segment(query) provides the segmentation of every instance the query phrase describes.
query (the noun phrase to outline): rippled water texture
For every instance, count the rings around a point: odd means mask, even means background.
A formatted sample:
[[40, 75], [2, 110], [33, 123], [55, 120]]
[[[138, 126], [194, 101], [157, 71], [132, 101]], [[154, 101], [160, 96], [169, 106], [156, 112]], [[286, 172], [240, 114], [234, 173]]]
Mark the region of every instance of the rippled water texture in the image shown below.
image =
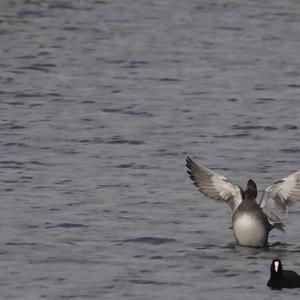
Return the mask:
[[238, 247], [229, 228], [230, 212], [226, 205], [208, 200], [197, 191], [186, 174], [185, 157], [189, 155], [242, 186], [251, 177], [257, 181], [260, 190], [277, 180], [300, 168], [300, 57], [300, 3], [296, 1], [197, 0], [187, 1], [165, 0], [64, 1], [56, 0], [0, 0], [0, 135], [0, 231], [0, 294], [2, 299], [190, 299], [200, 300], [221, 299], [299, 299], [299, 290], [270, 291], [266, 286], [271, 259], [275, 256], [282, 258], [284, 266], [300, 272], [300, 205], [291, 207], [286, 235], [273, 231], [270, 237], [271, 248], [263, 250]]

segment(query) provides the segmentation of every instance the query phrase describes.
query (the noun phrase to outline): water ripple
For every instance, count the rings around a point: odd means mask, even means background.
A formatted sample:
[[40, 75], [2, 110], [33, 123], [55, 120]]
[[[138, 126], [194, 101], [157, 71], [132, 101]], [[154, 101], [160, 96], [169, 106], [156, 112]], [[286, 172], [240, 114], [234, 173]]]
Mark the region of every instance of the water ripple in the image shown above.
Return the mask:
[[145, 244], [158, 245], [168, 243], [176, 242], [178, 240], [170, 238], [151, 237], [138, 237], [140, 238], [128, 239], [123, 240], [120, 242], [129, 243], [141, 243]]
[[59, 223], [61, 224], [53, 225], [47, 225], [46, 228], [68, 228], [66, 229], [71, 228], [85, 228], [89, 227], [89, 226], [77, 223]]

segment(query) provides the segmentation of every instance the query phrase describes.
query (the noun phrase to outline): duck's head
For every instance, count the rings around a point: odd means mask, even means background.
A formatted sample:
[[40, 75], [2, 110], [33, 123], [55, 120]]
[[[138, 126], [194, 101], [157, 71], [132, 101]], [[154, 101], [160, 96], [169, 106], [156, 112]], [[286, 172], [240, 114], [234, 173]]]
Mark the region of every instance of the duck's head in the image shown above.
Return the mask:
[[257, 194], [257, 187], [255, 182], [253, 181], [255, 180], [249, 179], [247, 185], [247, 189], [246, 187], [245, 193], [252, 197], [256, 198]]

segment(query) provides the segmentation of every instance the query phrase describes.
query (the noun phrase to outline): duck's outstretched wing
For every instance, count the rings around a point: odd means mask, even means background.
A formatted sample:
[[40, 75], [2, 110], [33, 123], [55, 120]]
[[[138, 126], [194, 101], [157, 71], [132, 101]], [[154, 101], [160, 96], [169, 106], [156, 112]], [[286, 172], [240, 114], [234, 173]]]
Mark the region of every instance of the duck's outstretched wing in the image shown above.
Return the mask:
[[206, 168], [198, 164], [189, 157], [187, 157], [186, 161], [187, 171], [195, 185], [200, 189], [198, 190], [208, 197], [215, 200], [220, 201], [224, 201], [230, 205], [232, 212], [236, 209], [242, 201], [244, 192], [242, 190], [239, 186], [230, 182], [229, 180], [213, 171]]
[[287, 217], [288, 206], [296, 202], [300, 202], [300, 170], [290, 175], [271, 185], [265, 189], [260, 202], [260, 206], [265, 214], [266, 214], [270, 223], [276, 228], [283, 231], [286, 226], [285, 221], [286, 215]]

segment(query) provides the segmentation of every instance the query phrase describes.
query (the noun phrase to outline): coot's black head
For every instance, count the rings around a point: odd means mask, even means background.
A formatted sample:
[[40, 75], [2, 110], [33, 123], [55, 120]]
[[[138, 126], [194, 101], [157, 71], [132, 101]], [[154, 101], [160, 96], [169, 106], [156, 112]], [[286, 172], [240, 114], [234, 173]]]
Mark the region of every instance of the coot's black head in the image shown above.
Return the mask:
[[247, 185], [247, 187], [245, 191], [246, 195], [250, 196], [250, 197], [255, 199], [257, 195], [257, 187], [255, 182], [253, 181], [255, 180], [249, 179]]
[[271, 266], [271, 277], [280, 277], [282, 273], [282, 265], [280, 260], [276, 258], [276, 259], [273, 260]]

